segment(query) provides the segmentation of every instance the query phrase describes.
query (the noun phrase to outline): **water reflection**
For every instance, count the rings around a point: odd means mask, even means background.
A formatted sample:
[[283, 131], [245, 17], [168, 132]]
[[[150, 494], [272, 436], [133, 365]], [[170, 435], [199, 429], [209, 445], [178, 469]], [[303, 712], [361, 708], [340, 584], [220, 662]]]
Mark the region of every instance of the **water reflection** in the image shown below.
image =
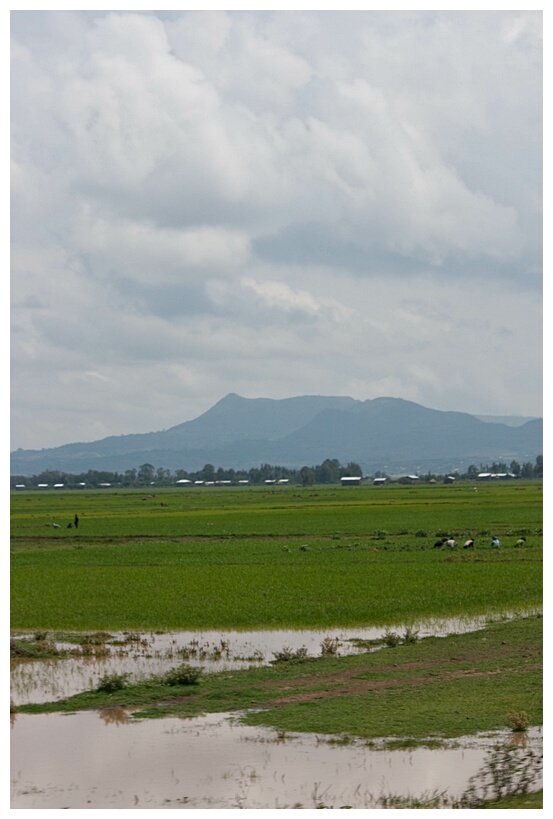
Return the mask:
[[[169, 718], [126, 722], [120, 713], [107, 715], [106, 711], [61, 715], [18, 715], [12, 731], [11, 808], [293, 808], [371, 808], [380, 795], [414, 796], [446, 791], [450, 797], [459, 797], [470, 779], [481, 767], [487, 750], [493, 743], [509, 741], [510, 734], [469, 738], [450, 750], [417, 749], [406, 751], [373, 750], [360, 741], [347, 746], [330, 744], [324, 736], [278, 734], [272, 730], [246, 727], [222, 714], [190, 719]], [[542, 747], [541, 730], [529, 731], [527, 742]]]
[[119, 707], [100, 709], [98, 713], [100, 718], [107, 725], [121, 725], [130, 723], [133, 719], [129, 713], [124, 709]]

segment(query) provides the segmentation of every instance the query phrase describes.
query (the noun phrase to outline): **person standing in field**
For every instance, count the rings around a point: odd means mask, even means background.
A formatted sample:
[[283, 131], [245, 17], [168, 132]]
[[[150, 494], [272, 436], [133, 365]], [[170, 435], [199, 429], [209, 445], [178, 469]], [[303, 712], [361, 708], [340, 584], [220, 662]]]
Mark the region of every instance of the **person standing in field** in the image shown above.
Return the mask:
[[75, 514], [74, 520], [74, 524], [75, 528], [78, 528], [79, 522], [79, 518], [77, 514]]

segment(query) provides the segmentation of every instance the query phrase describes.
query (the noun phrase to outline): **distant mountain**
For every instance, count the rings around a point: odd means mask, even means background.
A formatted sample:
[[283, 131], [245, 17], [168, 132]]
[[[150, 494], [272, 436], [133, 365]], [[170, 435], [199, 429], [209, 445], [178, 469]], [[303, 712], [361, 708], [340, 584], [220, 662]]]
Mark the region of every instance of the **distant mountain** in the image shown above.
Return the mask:
[[303, 396], [285, 399], [248, 399], [230, 393], [198, 418], [159, 432], [114, 436], [90, 443], [75, 443], [44, 450], [17, 450], [11, 454], [11, 474], [25, 476], [55, 470], [78, 474], [90, 469], [123, 472], [149, 462], [154, 468], [200, 470], [207, 462], [222, 468], [248, 469], [267, 463], [295, 468], [320, 464], [327, 458], [336, 458], [344, 465], [351, 461], [359, 463], [367, 475], [379, 469], [393, 474], [404, 471], [440, 472], [465, 469], [471, 464], [518, 461], [524, 464], [542, 454], [542, 419], [529, 420], [518, 425], [482, 420], [467, 413], [438, 411], [398, 398], [380, 398], [362, 401], [347, 397]]
[[497, 423], [502, 423], [508, 426], [520, 426], [531, 420], [539, 420], [539, 418], [535, 416], [502, 416], [480, 415], [473, 416], [484, 422]]

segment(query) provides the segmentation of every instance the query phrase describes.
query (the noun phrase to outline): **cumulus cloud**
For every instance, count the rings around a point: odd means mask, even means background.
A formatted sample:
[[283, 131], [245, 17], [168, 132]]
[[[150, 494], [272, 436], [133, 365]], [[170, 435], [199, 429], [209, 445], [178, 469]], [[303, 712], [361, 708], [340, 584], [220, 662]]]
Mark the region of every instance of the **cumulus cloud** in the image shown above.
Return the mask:
[[203, 270], [215, 271], [236, 270], [247, 260], [249, 253], [249, 238], [245, 232], [217, 226], [206, 225], [182, 229], [160, 228], [149, 222], [128, 219], [106, 218], [85, 213], [77, 225], [71, 240], [82, 252], [103, 259], [104, 265], [126, 270], [129, 278], [153, 278], [159, 286], [173, 278], [182, 276], [191, 270], [196, 276]]
[[44, 446], [116, 432], [147, 431], [194, 417], [228, 392], [277, 397], [313, 392], [368, 398], [389, 392], [439, 408], [503, 414], [541, 412], [541, 14], [537, 12], [309, 12], [186, 11], [170, 13], [110, 11], [12, 11], [12, 389], [14, 446]]

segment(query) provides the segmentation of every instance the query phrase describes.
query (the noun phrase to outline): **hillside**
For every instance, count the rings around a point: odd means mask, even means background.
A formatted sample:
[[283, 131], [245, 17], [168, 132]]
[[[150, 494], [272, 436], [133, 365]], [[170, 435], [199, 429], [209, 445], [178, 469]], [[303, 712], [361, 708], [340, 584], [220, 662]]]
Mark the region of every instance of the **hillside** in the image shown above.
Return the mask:
[[357, 461], [367, 473], [383, 469], [391, 472], [404, 470], [445, 471], [495, 461], [532, 461], [542, 453], [542, 419], [534, 419], [518, 425], [485, 421], [466, 413], [433, 410], [403, 399], [381, 398], [363, 401], [337, 396], [302, 396], [286, 399], [246, 398], [231, 393], [199, 417], [159, 432], [114, 436], [90, 443], [75, 443], [44, 450], [17, 450], [11, 454], [11, 475], [33, 475], [50, 469], [78, 474], [92, 469], [123, 472], [149, 462], [157, 468], [196, 470], [209, 463], [226, 468], [248, 469], [267, 462], [293, 468], [320, 463], [327, 458], [336, 458], [342, 463]]

